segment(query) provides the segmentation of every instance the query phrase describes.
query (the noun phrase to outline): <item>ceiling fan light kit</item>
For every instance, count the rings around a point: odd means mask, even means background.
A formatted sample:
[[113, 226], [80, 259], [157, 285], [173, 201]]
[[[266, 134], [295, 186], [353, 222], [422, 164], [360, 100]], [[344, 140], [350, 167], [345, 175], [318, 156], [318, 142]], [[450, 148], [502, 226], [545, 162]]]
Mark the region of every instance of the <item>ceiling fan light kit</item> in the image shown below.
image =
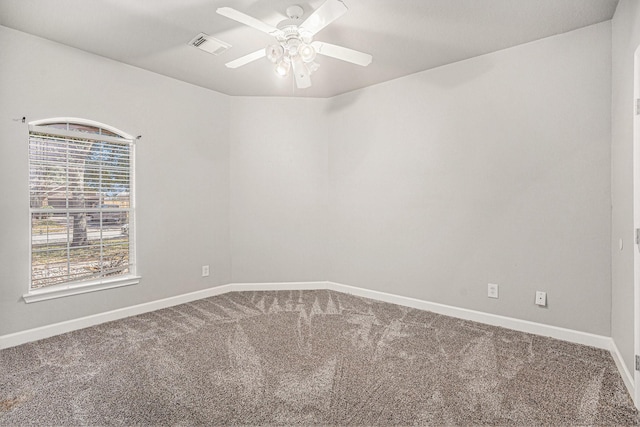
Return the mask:
[[277, 75], [284, 77], [289, 76], [292, 69], [296, 85], [300, 89], [311, 87], [310, 75], [319, 69], [319, 65], [315, 60], [318, 54], [331, 57], [362, 66], [367, 66], [372, 60], [371, 55], [343, 47], [317, 41], [313, 41], [314, 35], [346, 12], [348, 7], [340, 0], [327, 0], [304, 21], [298, 24], [304, 12], [301, 6], [295, 5], [288, 7], [286, 11], [289, 18], [275, 27], [229, 7], [224, 7], [217, 9], [217, 13], [231, 19], [273, 36], [276, 42], [262, 49], [239, 58], [226, 64], [230, 68], [237, 68], [258, 59], [265, 57], [275, 65], [274, 69]]
[[286, 28], [287, 37], [276, 37], [279, 43], [267, 46], [265, 50], [265, 54], [268, 60], [275, 64], [275, 70], [276, 74], [282, 77], [287, 77], [291, 68], [290, 65], [293, 64], [295, 70], [300, 73], [300, 76], [306, 84], [305, 76], [309, 75], [319, 68], [319, 64], [313, 62], [316, 56], [315, 48], [306, 42], [305, 39], [310, 41], [310, 37], [303, 37], [295, 26]]

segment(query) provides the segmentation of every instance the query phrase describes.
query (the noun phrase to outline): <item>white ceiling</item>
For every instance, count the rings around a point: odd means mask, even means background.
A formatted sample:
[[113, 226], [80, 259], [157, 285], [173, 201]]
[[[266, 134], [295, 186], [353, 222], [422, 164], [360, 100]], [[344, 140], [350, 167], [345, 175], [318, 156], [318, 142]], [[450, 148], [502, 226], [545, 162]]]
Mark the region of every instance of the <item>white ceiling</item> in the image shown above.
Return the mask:
[[[307, 89], [294, 89], [293, 78], [283, 79], [276, 76], [271, 63], [264, 58], [234, 70], [225, 67], [225, 63], [272, 43], [270, 36], [216, 14], [217, 7], [229, 6], [273, 25], [286, 18], [285, 11], [290, 4], [300, 4], [305, 10], [304, 19], [325, 0], [86, 0], [0, 0], [0, 24], [164, 75], [230, 95], [329, 97], [414, 73], [608, 20], [613, 16], [618, 0], [344, 0], [349, 9], [347, 13], [317, 34], [313, 39], [340, 45], [372, 54], [374, 62], [366, 68], [323, 56], [319, 57], [320, 69], [312, 75], [312, 86]], [[231, 44], [232, 48], [219, 56], [213, 56], [188, 45], [189, 41], [201, 31]]]

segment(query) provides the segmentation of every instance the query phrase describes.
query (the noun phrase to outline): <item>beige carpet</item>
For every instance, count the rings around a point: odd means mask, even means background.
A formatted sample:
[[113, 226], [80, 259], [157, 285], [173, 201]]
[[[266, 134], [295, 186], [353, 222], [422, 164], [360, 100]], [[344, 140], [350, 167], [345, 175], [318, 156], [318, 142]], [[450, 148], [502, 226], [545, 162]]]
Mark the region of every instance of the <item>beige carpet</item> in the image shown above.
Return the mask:
[[635, 425], [639, 419], [610, 355], [606, 351], [466, 321], [335, 292], [323, 291], [245, 292], [231, 293], [102, 325], [0, 351], [0, 425], [311, 425]]

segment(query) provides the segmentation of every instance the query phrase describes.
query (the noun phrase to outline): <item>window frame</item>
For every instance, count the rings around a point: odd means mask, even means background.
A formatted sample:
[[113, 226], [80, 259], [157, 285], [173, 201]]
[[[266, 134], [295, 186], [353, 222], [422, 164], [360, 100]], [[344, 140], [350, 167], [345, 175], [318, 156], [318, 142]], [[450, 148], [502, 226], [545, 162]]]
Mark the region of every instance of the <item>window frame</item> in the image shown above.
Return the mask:
[[[29, 275], [28, 292], [23, 295], [24, 302], [29, 303], [114, 288], [138, 284], [140, 280], [137, 271], [136, 246], [136, 208], [135, 197], [136, 193], [135, 182], [135, 143], [137, 139], [126, 133], [111, 126], [91, 120], [68, 117], [60, 117], [33, 121], [28, 123], [28, 143], [31, 144], [32, 132], [44, 132], [55, 136], [77, 138], [85, 138], [89, 140], [121, 143], [128, 144], [130, 148], [129, 159], [129, 186], [128, 249], [129, 271], [124, 274], [111, 277], [105, 276], [95, 279], [82, 279], [33, 289], [33, 234], [31, 198], [31, 153], [28, 160], [29, 186], [27, 194], [29, 194]], [[63, 123], [70, 125], [88, 126], [101, 129], [116, 136], [112, 136], [65, 129], [58, 129], [47, 125]]]

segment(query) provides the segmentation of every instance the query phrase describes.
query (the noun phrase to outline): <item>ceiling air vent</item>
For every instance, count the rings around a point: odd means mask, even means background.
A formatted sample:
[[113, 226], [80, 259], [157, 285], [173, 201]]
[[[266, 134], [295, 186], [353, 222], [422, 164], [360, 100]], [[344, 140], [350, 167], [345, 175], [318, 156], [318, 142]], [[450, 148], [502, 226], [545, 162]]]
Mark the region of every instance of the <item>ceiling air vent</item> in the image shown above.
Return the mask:
[[200, 33], [193, 39], [189, 43], [189, 45], [196, 47], [204, 51], [214, 55], [218, 55], [224, 52], [229, 49], [231, 45], [208, 35], [204, 33]]

